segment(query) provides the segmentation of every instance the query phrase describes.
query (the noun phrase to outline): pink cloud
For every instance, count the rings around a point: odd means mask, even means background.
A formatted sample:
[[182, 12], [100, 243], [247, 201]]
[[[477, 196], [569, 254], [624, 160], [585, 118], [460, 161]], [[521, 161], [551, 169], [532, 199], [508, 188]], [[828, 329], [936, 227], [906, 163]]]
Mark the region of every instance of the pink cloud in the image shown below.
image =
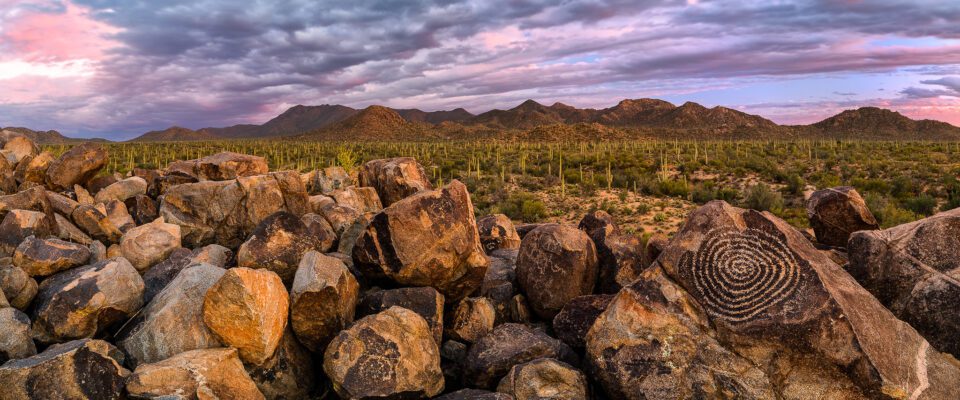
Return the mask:
[[49, 62], [81, 59], [96, 60], [102, 59], [107, 49], [114, 47], [118, 44], [107, 36], [117, 33], [119, 29], [92, 19], [89, 9], [75, 5], [68, 1], [59, 12], [25, 10], [10, 21], [0, 34], [0, 40], [11, 52], [3, 58], [24, 60], [32, 62]]

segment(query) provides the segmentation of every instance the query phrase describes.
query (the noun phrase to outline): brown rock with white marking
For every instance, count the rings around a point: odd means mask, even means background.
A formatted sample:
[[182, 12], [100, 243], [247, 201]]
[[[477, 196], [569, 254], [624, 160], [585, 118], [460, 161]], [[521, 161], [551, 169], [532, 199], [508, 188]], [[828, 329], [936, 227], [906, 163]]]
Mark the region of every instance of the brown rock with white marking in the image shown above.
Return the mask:
[[96, 175], [108, 163], [108, 155], [106, 150], [98, 144], [90, 142], [86, 142], [73, 147], [51, 163], [46, 172], [47, 183], [49, 187], [55, 190], [64, 190], [72, 187], [76, 184], [82, 184]]
[[481, 242], [485, 251], [489, 254], [495, 250], [504, 249], [519, 249], [521, 240], [511, 220], [505, 214], [494, 214], [483, 217], [477, 220], [478, 230]]
[[496, 311], [492, 302], [488, 299], [484, 297], [465, 298], [459, 302], [453, 312], [452, 319], [450, 327], [447, 331], [451, 338], [468, 343], [474, 343], [492, 330], [496, 319]]
[[263, 268], [275, 272], [287, 283], [292, 282], [301, 258], [309, 251], [322, 248], [322, 244], [318, 238], [310, 234], [306, 226], [299, 217], [287, 212], [278, 212], [264, 219], [253, 232], [250, 238], [241, 245], [237, 253], [238, 266], [250, 268]]
[[384, 207], [387, 207], [400, 200], [419, 192], [434, 189], [422, 166], [415, 159], [408, 157], [372, 160], [363, 165], [358, 174], [359, 186], [366, 186], [375, 188]]

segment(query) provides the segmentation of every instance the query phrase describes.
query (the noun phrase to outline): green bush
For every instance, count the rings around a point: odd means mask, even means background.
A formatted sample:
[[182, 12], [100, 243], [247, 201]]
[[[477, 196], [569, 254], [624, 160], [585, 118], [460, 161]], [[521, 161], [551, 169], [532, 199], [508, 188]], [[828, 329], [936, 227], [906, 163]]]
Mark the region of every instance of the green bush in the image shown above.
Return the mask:
[[526, 222], [537, 222], [543, 219], [547, 214], [546, 205], [533, 194], [525, 192], [514, 192], [509, 195], [509, 197], [498, 205], [498, 210], [512, 219], [519, 220]]
[[773, 190], [766, 184], [761, 183], [750, 187], [744, 200], [744, 206], [751, 209], [762, 211], [772, 211], [777, 212], [783, 209], [783, 199], [781, 195]]
[[937, 200], [931, 196], [925, 194], [904, 200], [904, 204], [905, 208], [917, 214], [924, 216], [930, 216], [935, 212], [937, 204]]

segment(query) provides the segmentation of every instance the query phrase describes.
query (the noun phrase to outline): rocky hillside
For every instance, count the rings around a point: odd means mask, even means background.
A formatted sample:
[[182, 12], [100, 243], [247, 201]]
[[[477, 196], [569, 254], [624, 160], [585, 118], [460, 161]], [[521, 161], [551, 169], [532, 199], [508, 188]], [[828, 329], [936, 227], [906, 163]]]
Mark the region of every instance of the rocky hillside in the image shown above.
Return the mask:
[[929, 120], [913, 120], [895, 111], [873, 107], [864, 107], [854, 110], [846, 110], [837, 115], [802, 128], [820, 135], [827, 136], [897, 139], [908, 138], [933, 140], [940, 139], [960, 139], [960, 128], [941, 121]]
[[206, 131], [196, 131], [178, 126], [174, 126], [164, 130], [158, 131], [150, 131], [130, 141], [140, 142], [159, 142], [182, 141], [191, 141], [214, 140], [221, 138]]
[[[952, 276], [960, 267], [960, 208], [881, 231], [861, 196], [848, 186], [813, 192], [806, 207], [813, 233], [802, 233], [774, 215], [712, 201], [695, 210], [674, 237], [642, 239], [625, 231], [604, 211], [588, 212], [577, 225], [531, 224], [516, 226], [502, 213], [476, 218], [468, 187], [456, 180], [435, 188], [422, 165], [410, 157], [369, 160], [352, 175], [337, 166], [310, 172], [270, 171], [262, 157], [225, 152], [198, 159], [176, 161], [159, 170], [135, 169], [125, 176], [109, 173], [107, 151], [95, 142], [75, 146], [56, 158], [23, 136], [0, 137], [0, 310], [0, 380], [4, 399], [228, 398], [245, 399], [387, 398], [618, 399], [960, 399], [959, 327], [956, 310], [960, 285]], [[404, 129], [409, 123], [392, 110], [371, 107], [343, 121], [342, 129]]]
[[396, 111], [390, 108], [379, 106], [370, 106], [343, 120], [320, 129], [309, 132], [299, 137], [310, 139], [331, 140], [356, 140], [363, 141], [392, 140], [420, 140], [428, 138], [431, 125], [424, 122], [411, 122], [405, 119]]
[[[0, 128], [0, 132], [8, 132], [27, 137], [32, 141], [39, 144], [60, 144], [77, 143], [85, 141], [105, 142], [107, 140], [101, 139], [79, 139], [66, 137], [55, 130], [41, 131], [37, 131], [22, 127], [6, 127], [4, 128]], [[9, 133], [2, 133], [6, 136]]]

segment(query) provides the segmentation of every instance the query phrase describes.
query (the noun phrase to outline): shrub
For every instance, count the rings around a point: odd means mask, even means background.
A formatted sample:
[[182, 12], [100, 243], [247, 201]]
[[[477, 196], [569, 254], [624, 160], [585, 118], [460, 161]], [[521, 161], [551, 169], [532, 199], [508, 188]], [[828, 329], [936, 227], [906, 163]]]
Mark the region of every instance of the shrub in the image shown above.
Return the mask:
[[917, 214], [924, 216], [929, 216], [934, 213], [937, 205], [936, 199], [931, 196], [923, 193], [922, 195], [904, 200], [904, 204], [905, 208]]
[[751, 209], [762, 211], [780, 211], [783, 207], [783, 198], [779, 193], [774, 191], [766, 184], [761, 183], [751, 187], [748, 191], [743, 205]]

